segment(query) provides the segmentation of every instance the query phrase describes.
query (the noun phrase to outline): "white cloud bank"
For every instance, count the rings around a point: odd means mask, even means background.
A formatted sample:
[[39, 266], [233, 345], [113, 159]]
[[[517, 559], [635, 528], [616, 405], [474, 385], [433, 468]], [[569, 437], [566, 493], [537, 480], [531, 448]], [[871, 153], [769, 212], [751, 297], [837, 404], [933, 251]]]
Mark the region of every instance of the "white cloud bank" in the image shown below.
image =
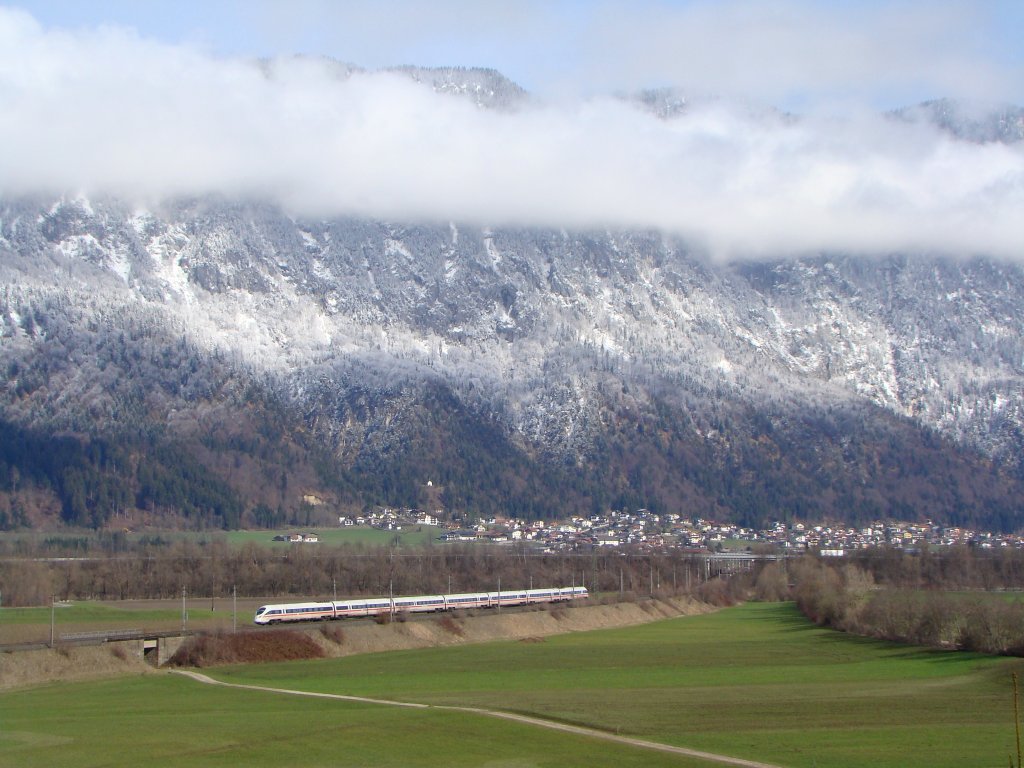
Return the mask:
[[391, 219], [564, 227], [643, 227], [681, 234], [717, 256], [774, 256], [828, 249], [870, 252], [914, 250], [1024, 258], [1024, 143], [979, 145], [956, 141], [925, 124], [896, 122], [869, 112], [845, 112], [843, 118], [806, 117], [796, 121], [719, 102], [694, 107], [685, 117], [664, 121], [614, 98], [528, 106], [511, 113], [478, 109], [466, 100], [438, 94], [399, 75], [365, 74], [343, 77], [326, 61], [281, 58], [264, 67], [248, 60], [215, 58], [189, 47], [163, 45], [116, 28], [71, 32], [45, 31], [27, 14], [0, 9], [0, 196], [61, 192], [112, 194], [150, 205], [164, 197], [213, 193], [270, 199], [303, 216], [361, 215]]

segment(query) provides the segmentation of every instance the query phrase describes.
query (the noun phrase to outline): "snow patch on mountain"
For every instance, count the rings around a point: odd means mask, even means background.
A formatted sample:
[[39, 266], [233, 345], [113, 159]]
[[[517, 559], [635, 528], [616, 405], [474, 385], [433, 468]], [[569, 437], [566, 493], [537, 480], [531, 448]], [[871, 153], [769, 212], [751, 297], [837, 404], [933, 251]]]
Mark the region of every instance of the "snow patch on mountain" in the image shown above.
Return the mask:
[[[501, 418], [511, 432], [546, 452], [574, 460], [608, 424], [609, 408], [647, 409], [652, 397], [668, 398], [683, 414], [714, 410], [708, 391], [750, 403], [785, 402], [792, 408], [862, 401], [912, 419], [995, 456], [1013, 461], [1024, 449], [1024, 272], [1016, 265], [919, 257], [861, 258], [832, 256], [767, 263], [718, 264], [692, 256], [684, 243], [654, 233], [487, 229], [449, 223], [438, 227], [357, 220], [295, 221], [275, 208], [192, 201], [141, 212], [108, 200], [8, 203], [0, 220], [6, 286], [78, 303], [87, 294], [92, 306], [145, 306], [202, 348], [281, 381], [295, 393], [310, 392], [310, 382], [326, 380], [342, 390], [351, 371], [384, 382], [442, 380], [468, 405]], [[27, 322], [10, 299], [2, 344], [8, 349]]]

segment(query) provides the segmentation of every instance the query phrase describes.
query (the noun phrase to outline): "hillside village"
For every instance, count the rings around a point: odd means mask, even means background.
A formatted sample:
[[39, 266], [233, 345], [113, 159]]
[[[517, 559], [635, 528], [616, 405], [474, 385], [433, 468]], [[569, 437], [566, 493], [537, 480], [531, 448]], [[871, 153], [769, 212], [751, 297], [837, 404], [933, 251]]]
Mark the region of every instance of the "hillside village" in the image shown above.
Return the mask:
[[644, 509], [633, 511], [612, 511], [606, 514], [571, 518], [561, 521], [528, 521], [496, 517], [442, 522], [442, 515], [413, 510], [381, 509], [363, 516], [338, 518], [341, 526], [365, 526], [398, 531], [413, 525], [441, 526], [445, 531], [438, 538], [444, 542], [529, 543], [550, 552], [619, 547], [640, 550], [684, 549], [706, 551], [739, 551], [790, 552], [813, 550], [826, 555], [841, 556], [847, 551], [875, 547], [888, 547], [911, 551], [922, 548], [964, 545], [985, 549], [1004, 548], [1024, 548], [1024, 536], [937, 525], [931, 522], [878, 521], [862, 528], [825, 523], [777, 522], [761, 530], [701, 519], [688, 519], [676, 514], [659, 515]]

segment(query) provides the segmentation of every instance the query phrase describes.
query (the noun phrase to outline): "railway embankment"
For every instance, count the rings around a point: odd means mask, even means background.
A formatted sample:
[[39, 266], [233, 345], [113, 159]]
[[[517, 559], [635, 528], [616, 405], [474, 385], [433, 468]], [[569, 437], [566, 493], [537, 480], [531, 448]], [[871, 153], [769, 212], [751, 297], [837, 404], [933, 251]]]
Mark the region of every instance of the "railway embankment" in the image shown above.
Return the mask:
[[[325, 631], [315, 633], [314, 637], [327, 656], [344, 656], [363, 653], [486, 642], [502, 640], [539, 641], [546, 637], [568, 632], [585, 631], [634, 625], [671, 617], [710, 612], [715, 607], [687, 598], [672, 598], [590, 605], [547, 606], [536, 610], [495, 612], [479, 610], [474, 615], [440, 614], [423, 621], [396, 621], [381, 625], [370, 623], [351, 625], [336, 623], [325, 625]], [[341, 629], [340, 635], [335, 634], [334, 629]]]
[[[709, 612], [713, 607], [689, 598], [682, 597], [602, 604], [551, 606], [534, 610], [501, 611], [481, 610], [468, 614], [450, 613], [404, 621], [396, 620], [385, 623], [366, 621], [325, 622], [289, 628], [307, 635], [320, 649], [323, 656], [338, 657], [356, 654], [505, 640], [536, 642], [557, 634], [634, 625], [671, 617]], [[63, 681], [73, 681], [138, 674], [151, 674], [157, 671], [145, 659], [141, 641], [124, 641], [92, 646], [61, 647], [0, 653], [0, 690]], [[256, 636], [267, 629], [248, 629], [242, 634]], [[214, 653], [208, 664], [218, 663]], [[275, 658], [262, 656], [260, 660], [271, 661]]]

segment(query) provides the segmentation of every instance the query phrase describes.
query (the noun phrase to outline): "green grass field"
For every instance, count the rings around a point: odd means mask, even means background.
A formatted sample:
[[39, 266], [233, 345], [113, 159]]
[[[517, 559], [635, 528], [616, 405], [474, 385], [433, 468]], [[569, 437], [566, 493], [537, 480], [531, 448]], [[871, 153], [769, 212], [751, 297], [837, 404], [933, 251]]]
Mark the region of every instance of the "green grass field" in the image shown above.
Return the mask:
[[317, 544], [301, 545], [273, 541], [274, 535], [296, 533], [315, 533], [319, 539], [319, 544], [330, 546], [349, 544], [362, 544], [367, 546], [394, 545], [414, 547], [435, 539], [440, 536], [442, 529], [434, 526], [411, 525], [397, 531], [390, 531], [364, 526], [321, 528], [292, 528], [279, 531], [230, 531], [223, 534], [229, 544], [238, 545], [251, 542], [260, 545], [279, 547], [300, 546], [317, 546]]
[[[1004, 766], [1015, 747], [1010, 672], [1024, 667], [1020, 660], [931, 651], [859, 639], [810, 626], [790, 605], [752, 604], [708, 615], [664, 621], [638, 627], [564, 635], [533, 643], [511, 642], [365, 655], [340, 659], [215, 669], [211, 674], [226, 681], [437, 704], [467, 705], [521, 712], [661, 742], [791, 766]], [[250, 691], [215, 689], [175, 677], [148, 678], [42, 688], [0, 695], [0, 765], [121, 765], [117, 746], [147, 757], [147, 765], [494, 765], [699, 765], [691, 760], [444, 710], [403, 710], [333, 701], [302, 700]], [[138, 748], [127, 746], [132, 734], [141, 734]], [[317, 746], [302, 757], [304, 739]]]
[[[180, 600], [160, 601], [137, 601], [104, 603], [89, 601], [78, 601], [56, 604], [52, 615], [56, 637], [84, 632], [127, 630], [160, 631], [181, 629], [182, 613]], [[245, 626], [251, 624], [254, 611], [264, 600], [248, 598], [233, 602], [230, 597], [220, 597], [215, 602], [215, 610], [211, 610], [210, 598], [191, 598], [186, 603], [186, 625], [188, 629], [209, 631], [231, 630], [234, 625]], [[0, 643], [18, 643], [47, 642], [50, 636], [51, 607], [0, 608]]]
[[[397, 531], [390, 531], [364, 526], [338, 527], [291, 527], [278, 530], [245, 530], [205, 532], [185, 531], [144, 531], [127, 534], [128, 542], [144, 538], [151, 541], [158, 539], [168, 542], [187, 540], [198, 542], [222, 539], [232, 546], [253, 543], [259, 545], [285, 548], [291, 546], [334, 546], [348, 544], [360, 544], [368, 546], [393, 545], [414, 547], [437, 539], [443, 530], [437, 526], [411, 525]], [[92, 530], [67, 534], [16, 533], [0, 532], [0, 540], [14, 544], [20, 541], [28, 541], [36, 544], [50, 539], [69, 542], [83, 540], [99, 546], [99, 535]], [[274, 536], [280, 534], [287, 535], [293, 533], [315, 533], [319, 539], [318, 544], [300, 545], [273, 541]]]
[[936, 652], [855, 638], [810, 626], [790, 605], [752, 604], [706, 616], [683, 618], [639, 627], [556, 637], [537, 644], [509, 643], [364, 656], [359, 658], [219, 670], [218, 676], [228, 680], [445, 704], [469, 704], [525, 712], [695, 748], [795, 766], [921, 766], [1004, 765], [1014, 743], [1009, 671], [1022, 666], [1018, 661], [961, 653]]
[[[114, 626], [158, 620], [172, 620], [181, 616], [180, 610], [151, 610], [123, 609], [95, 602], [83, 601], [63, 604], [59, 602], [54, 609], [54, 619], [57, 626], [75, 624], [101, 622]], [[33, 624], [48, 627], [51, 619], [51, 607], [6, 608], [0, 609], [0, 625], [15, 624]]]
[[488, 766], [492, 768], [575, 767], [639, 768], [643, 766], [708, 766], [698, 762], [483, 717], [436, 710], [411, 710], [347, 702], [319, 700], [206, 686], [174, 675], [40, 688], [0, 695], [0, 767], [49, 768], [53, 766], [151, 768], [259, 767], [300, 766], [304, 768], [362, 766], [417, 768]]

